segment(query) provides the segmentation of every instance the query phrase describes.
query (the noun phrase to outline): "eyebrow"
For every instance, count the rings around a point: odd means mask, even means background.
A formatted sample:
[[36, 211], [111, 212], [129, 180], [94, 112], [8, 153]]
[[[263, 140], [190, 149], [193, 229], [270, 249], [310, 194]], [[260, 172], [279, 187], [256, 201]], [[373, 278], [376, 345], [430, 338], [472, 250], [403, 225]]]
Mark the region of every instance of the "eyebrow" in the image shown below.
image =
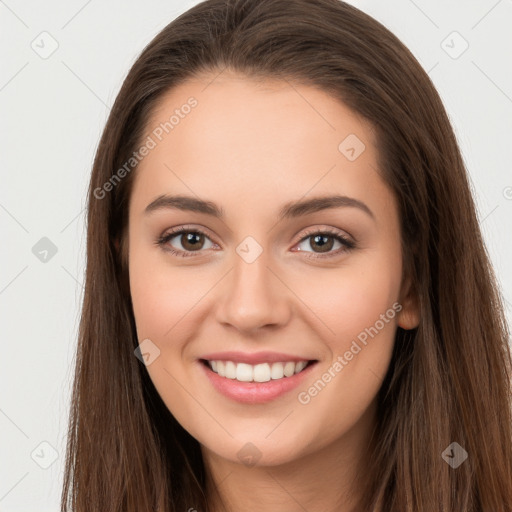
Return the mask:
[[[344, 207], [352, 207], [360, 209], [375, 220], [375, 216], [368, 206], [363, 202], [357, 199], [341, 195], [334, 195], [330, 196], [323, 196], [302, 200], [289, 202], [282, 206], [278, 214], [278, 220], [300, 217], [323, 210]], [[225, 219], [225, 213], [223, 208], [210, 201], [206, 201], [195, 197], [182, 195], [161, 195], [151, 202], [145, 209], [144, 213], [148, 214], [157, 210], [166, 209], [175, 209], [206, 214], [221, 219]]]

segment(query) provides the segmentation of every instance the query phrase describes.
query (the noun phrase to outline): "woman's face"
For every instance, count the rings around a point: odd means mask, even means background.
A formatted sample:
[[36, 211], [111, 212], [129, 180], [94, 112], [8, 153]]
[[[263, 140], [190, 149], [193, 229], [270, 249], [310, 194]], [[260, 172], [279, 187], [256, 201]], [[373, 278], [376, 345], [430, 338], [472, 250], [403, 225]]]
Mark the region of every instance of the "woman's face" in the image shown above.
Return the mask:
[[401, 280], [402, 266], [398, 212], [393, 196], [377, 172], [377, 156], [371, 127], [345, 106], [318, 89], [278, 81], [255, 82], [243, 76], [225, 73], [181, 84], [166, 94], [149, 122], [130, 202], [128, 244], [130, 284], [138, 337], [150, 377], [169, 410], [183, 426], [211, 455], [246, 465], [273, 465], [288, 462], [341, 442], [351, 447], [365, 444], [363, 439], [374, 419], [375, 399], [389, 364], [397, 325], [410, 329], [418, 324], [417, 313]]

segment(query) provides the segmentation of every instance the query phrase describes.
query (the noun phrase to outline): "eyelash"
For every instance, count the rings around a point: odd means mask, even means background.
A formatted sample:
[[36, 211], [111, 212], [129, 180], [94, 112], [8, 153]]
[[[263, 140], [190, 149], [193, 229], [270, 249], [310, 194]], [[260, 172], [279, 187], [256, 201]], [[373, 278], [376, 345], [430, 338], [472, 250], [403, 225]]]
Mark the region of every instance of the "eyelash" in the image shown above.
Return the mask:
[[[356, 244], [338, 232], [328, 228], [320, 231], [316, 230], [307, 231], [299, 241], [298, 245], [314, 235], [326, 235], [332, 237], [341, 243], [344, 247], [335, 251], [322, 254], [306, 251], [297, 251], [305, 253], [307, 258], [320, 259], [334, 257], [344, 252], [348, 252], [356, 247]], [[184, 226], [168, 232], [157, 239], [156, 244], [166, 251], [178, 257], [188, 257], [195, 256], [194, 252], [203, 252], [201, 251], [186, 251], [176, 250], [169, 246], [166, 246], [170, 240], [180, 234], [187, 233], [201, 234], [208, 238], [210, 238], [205, 232], [198, 228], [191, 229]]]

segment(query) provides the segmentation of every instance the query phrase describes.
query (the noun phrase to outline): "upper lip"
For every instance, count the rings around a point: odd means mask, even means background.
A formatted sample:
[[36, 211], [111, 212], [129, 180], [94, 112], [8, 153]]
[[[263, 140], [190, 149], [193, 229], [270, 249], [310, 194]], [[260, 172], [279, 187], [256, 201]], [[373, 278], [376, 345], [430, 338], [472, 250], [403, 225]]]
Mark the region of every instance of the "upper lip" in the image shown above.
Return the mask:
[[220, 352], [212, 353], [202, 356], [201, 359], [212, 361], [222, 360], [227, 361], [231, 361], [237, 363], [244, 363], [254, 365], [263, 363], [286, 362], [290, 361], [295, 362], [315, 360], [312, 358], [303, 357], [290, 354], [265, 351], [250, 353], [235, 351], [229, 351], [225, 352]]

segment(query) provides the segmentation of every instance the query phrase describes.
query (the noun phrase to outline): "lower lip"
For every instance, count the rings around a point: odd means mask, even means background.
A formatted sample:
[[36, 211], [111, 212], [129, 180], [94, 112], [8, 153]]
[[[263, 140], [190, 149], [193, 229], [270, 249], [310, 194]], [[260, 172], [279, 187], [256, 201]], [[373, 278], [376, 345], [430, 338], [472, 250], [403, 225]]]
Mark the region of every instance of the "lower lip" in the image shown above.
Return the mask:
[[220, 376], [199, 360], [199, 364], [210, 381], [217, 391], [229, 398], [238, 402], [250, 404], [254, 404], [265, 403], [275, 399], [289, 392], [298, 386], [311, 372], [318, 362], [314, 362], [300, 372], [290, 377], [285, 377], [265, 382], [241, 382], [235, 379], [231, 379]]

